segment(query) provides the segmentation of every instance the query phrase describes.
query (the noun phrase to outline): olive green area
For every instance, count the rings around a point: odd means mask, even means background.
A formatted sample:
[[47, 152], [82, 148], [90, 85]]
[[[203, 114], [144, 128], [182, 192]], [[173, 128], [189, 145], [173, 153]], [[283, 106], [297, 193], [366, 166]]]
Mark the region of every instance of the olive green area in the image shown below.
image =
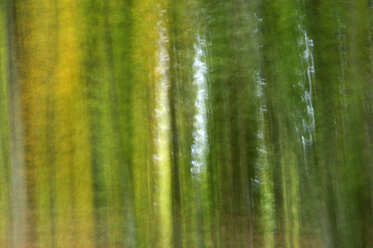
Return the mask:
[[0, 0], [0, 248], [107, 248], [111, 247], [174, 248], [362, 248], [373, 247], [373, 2], [369, 0], [163, 0]]

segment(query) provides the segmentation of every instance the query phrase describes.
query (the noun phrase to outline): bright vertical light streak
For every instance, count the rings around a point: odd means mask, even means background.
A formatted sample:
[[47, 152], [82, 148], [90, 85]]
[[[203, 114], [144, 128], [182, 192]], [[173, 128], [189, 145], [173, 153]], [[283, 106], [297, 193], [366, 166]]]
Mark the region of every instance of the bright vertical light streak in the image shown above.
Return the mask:
[[313, 103], [312, 90], [313, 80], [315, 72], [314, 60], [313, 55], [313, 48], [314, 44], [312, 39], [308, 35], [305, 29], [302, 24], [302, 16], [300, 16], [300, 22], [298, 28], [301, 34], [299, 39], [298, 44], [302, 52], [301, 58], [301, 62], [302, 68], [304, 72], [304, 78], [299, 84], [303, 91], [302, 100], [306, 106], [306, 116], [302, 117], [301, 138], [302, 145], [304, 150], [306, 149], [306, 145], [312, 145], [313, 141], [313, 134], [315, 126], [315, 119]]
[[257, 151], [258, 155], [256, 163], [256, 168], [258, 172], [258, 177], [254, 179], [254, 183], [259, 185], [260, 203], [260, 212], [259, 216], [260, 220], [260, 231], [262, 236], [261, 245], [265, 248], [270, 248], [274, 247], [275, 240], [274, 239], [274, 229], [275, 225], [274, 218], [274, 202], [273, 187], [271, 173], [271, 166], [269, 160], [269, 154], [268, 143], [266, 139], [266, 123], [267, 101], [265, 89], [266, 85], [265, 79], [263, 76], [262, 64], [263, 64], [262, 60], [263, 36], [260, 27], [263, 21], [261, 17], [260, 19], [255, 12], [256, 26], [257, 27], [253, 30], [257, 37], [257, 51], [258, 67], [256, 70], [256, 74], [255, 95], [258, 106], [257, 115], [257, 140], [258, 146]]
[[169, 67], [169, 54], [167, 49], [168, 43], [168, 34], [166, 26], [167, 20], [165, 14], [167, 12], [158, 5], [158, 11], [160, 15], [159, 21], [156, 23], [159, 36], [157, 47], [156, 77], [155, 108], [155, 121], [156, 125], [155, 132], [155, 149], [156, 153], [153, 157], [158, 170], [158, 187], [157, 191], [159, 207], [160, 227], [160, 237], [159, 239], [160, 247], [171, 247], [172, 225], [171, 202], [171, 175], [170, 146], [170, 120], [169, 93], [170, 83], [168, 75]]
[[195, 175], [199, 175], [201, 172], [201, 170], [205, 170], [206, 158], [206, 154], [208, 147], [207, 124], [207, 111], [206, 102], [208, 98], [208, 91], [206, 79], [207, 67], [205, 61], [205, 53], [202, 46], [205, 46], [205, 40], [198, 35], [197, 34], [196, 41], [194, 46], [195, 54], [193, 66], [194, 74], [193, 85], [196, 89], [196, 96], [194, 105], [195, 109], [195, 112], [193, 124], [193, 143], [191, 148], [192, 158], [192, 163], [191, 172]]

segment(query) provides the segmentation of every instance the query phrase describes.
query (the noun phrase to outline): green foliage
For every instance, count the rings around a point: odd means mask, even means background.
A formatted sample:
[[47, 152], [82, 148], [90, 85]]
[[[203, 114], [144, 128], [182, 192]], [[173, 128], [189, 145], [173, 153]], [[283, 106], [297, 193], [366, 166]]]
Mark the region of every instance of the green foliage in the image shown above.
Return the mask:
[[345, 0], [234, 0], [228, 1], [206, 0], [32, 0], [22, 1], [0, 0], [0, 247], [160, 247], [218, 247], [308, 248], [316, 247], [356, 248], [373, 246], [373, 120], [372, 7], [364, 0], [349, 1]]

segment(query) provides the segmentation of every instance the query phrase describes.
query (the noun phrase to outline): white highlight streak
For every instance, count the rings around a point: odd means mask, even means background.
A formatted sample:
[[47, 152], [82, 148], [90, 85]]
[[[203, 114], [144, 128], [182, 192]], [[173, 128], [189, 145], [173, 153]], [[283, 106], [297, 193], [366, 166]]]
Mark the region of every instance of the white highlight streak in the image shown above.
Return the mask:
[[207, 114], [206, 101], [208, 97], [208, 91], [206, 79], [207, 67], [204, 61], [205, 57], [205, 53], [202, 46], [205, 46], [205, 40], [198, 35], [197, 34], [196, 42], [194, 46], [195, 54], [193, 67], [194, 71], [194, 75], [193, 86], [195, 86], [197, 91], [194, 106], [196, 112], [194, 116], [193, 129], [193, 144], [191, 148], [192, 156], [192, 165], [191, 172], [194, 174], [200, 174], [206, 163], [206, 154], [208, 147], [207, 122]]

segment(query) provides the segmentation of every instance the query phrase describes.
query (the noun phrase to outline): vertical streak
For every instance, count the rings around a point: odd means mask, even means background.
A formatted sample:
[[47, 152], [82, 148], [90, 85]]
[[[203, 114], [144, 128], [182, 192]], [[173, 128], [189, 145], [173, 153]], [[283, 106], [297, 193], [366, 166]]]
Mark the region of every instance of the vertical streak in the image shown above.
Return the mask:
[[267, 142], [267, 126], [266, 122], [267, 102], [265, 91], [266, 83], [262, 75], [262, 57], [261, 50], [263, 47], [263, 37], [260, 28], [261, 23], [264, 21], [255, 14], [257, 21], [257, 27], [254, 31], [258, 33], [258, 38], [257, 55], [259, 59], [259, 62], [256, 74], [256, 95], [258, 103], [257, 122], [258, 129], [257, 132], [257, 140], [258, 144], [257, 151], [258, 155], [257, 162], [258, 178], [256, 178], [256, 183], [259, 184], [260, 211], [259, 216], [261, 245], [265, 248], [270, 248], [274, 247], [274, 200], [272, 178], [269, 157], [269, 148]]
[[[55, 19], [54, 13], [55, 7], [52, 1], [47, 1], [39, 5], [33, 1], [27, 1], [29, 3], [17, 6], [17, 20], [20, 24], [17, 28], [23, 32], [29, 32], [27, 36], [20, 36], [17, 44], [19, 53], [26, 59], [18, 61], [19, 68], [21, 73], [20, 81], [22, 86], [22, 103], [24, 127], [26, 184], [29, 208], [27, 210], [28, 223], [29, 227], [27, 234], [30, 238], [28, 246], [47, 247], [51, 247], [53, 239], [52, 232], [53, 221], [50, 214], [51, 206], [51, 198], [50, 185], [48, 179], [50, 175], [49, 173], [52, 166], [48, 162], [48, 154], [51, 152], [45, 129], [46, 131], [51, 123], [47, 118], [48, 107], [47, 100], [48, 100], [50, 76], [53, 75], [55, 39], [55, 33], [51, 32]], [[23, 14], [28, 11], [29, 17]]]
[[27, 232], [26, 211], [27, 208], [26, 193], [24, 157], [24, 145], [23, 122], [21, 103], [20, 84], [17, 73], [15, 62], [17, 58], [16, 43], [16, 26], [14, 22], [15, 17], [14, 14], [15, 6], [13, 5], [13, 1], [7, 0], [5, 8], [7, 13], [7, 42], [9, 47], [8, 54], [9, 61], [8, 65], [9, 71], [9, 79], [8, 81], [9, 91], [8, 95], [9, 99], [9, 106], [8, 110], [9, 114], [10, 136], [10, 155], [9, 153], [10, 170], [11, 218], [11, 247], [18, 248], [24, 247], [27, 241], [26, 232]]
[[156, 165], [158, 168], [158, 193], [160, 224], [160, 247], [171, 247], [172, 234], [171, 191], [171, 185], [170, 134], [170, 124], [169, 92], [170, 84], [168, 73], [170, 60], [167, 48], [168, 42], [168, 34], [166, 26], [165, 14], [166, 10], [162, 9], [159, 4], [157, 7], [160, 15], [159, 21], [157, 23], [157, 29], [159, 36], [157, 52], [156, 77], [155, 108], [154, 110], [155, 114], [155, 151], [156, 153], [154, 157]]
[[157, 207], [154, 201], [153, 196], [155, 176], [152, 175], [152, 155], [156, 155], [152, 150], [153, 145], [151, 129], [152, 130], [151, 116], [154, 112], [154, 108], [151, 95], [154, 91], [152, 86], [154, 81], [155, 67], [158, 61], [156, 57], [156, 53], [158, 47], [155, 41], [159, 41], [159, 34], [154, 25], [159, 19], [155, 1], [135, 1], [131, 7], [131, 14], [135, 20], [133, 27], [133, 50], [131, 54], [133, 81], [131, 84], [131, 92], [130, 101], [132, 106], [131, 111], [132, 149], [131, 160], [133, 171], [136, 232], [136, 247], [147, 247], [154, 246], [159, 236], [160, 228], [152, 228], [153, 223], [157, 224], [157, 219], [154, 213]]
[[129, 60], [132, 49], [132, 18], [129, 12], [132, 2], [128, 0], [124, 1], [111, 0], [106, 2], [104, 12], [109, 11], [109, 15], [105, 18], [106, 34], [106, 47], [109, 51], [108, 58], [111, 69], [111, 74], [110, 79], [113, 79], [109, 94], [111, 98], [111, 116], [113, 123], [113, 138], [116, 142], [115, 152], [116, 158], [115, 167], [112, 169], [111, 174], [114, 182], [115, 194], [114, 202], [118, 205], [116, 212], [117, 215], [113, 214], [114, 229], [113, 232], [117, 246], [120, 241], [125, 247], [133, 247], [136, 235], [134, 231], [134, 216], [132, 195], [133, 182], [131, 176], [131, 167], [130, 158], [132, 150], [130, 139], [132, 132], [131, 128], [130, 110], [132, 106], [129, 100], [132, 89], [131, 71], [132, 65]]
[[11, 243], [10, 241], [11, 229], [11, 220], [10, 211], [11, 207], [10, 182], [9, 151], [9, 125], [8, 102], [8, 92], [9, 68], [9, 58], [7, 52], [8, 45], [7, 36], [7, 24], [6, 5], [4, 1], [0, 1], [0, 6], [0, 186], [0, 247], [2, 248], [9, 247]]
[[56, 164], [56, 242], [56, 247], [83, 247], [88, 248], [93, 247], [93, 204], [89, 140], [85, 100], [82, 91], [82, 84], [80, 80], [81, 66], [81, 58], [79, 50], [79, 25], [78, 8], [81, 6], [73, 0], [58, 0], [58, 24], [59, 28], [57, 49], [58, 57], [55, 77], [56, 83], [54, 88], [56, 95], [56, 141], [57, 145]]
[[[200, 245], [204, 247], [210, 247], [212, 243], [210, 232], [211, 224], [210, 215], [208, 187], [207, 168], [208, 139], [207, 124], [207, 112], [208, 90], [206, 74], [207, 73], [206, 56], [206, 41], [204, 36], [197, 33], [194, 46], [193, 77], [193, 85], [196, 89], [194, 104], [193, 129], [192, 133], [193, 141], [191, 148], [192, 161], [191, 162], [191, 171], [193, 183], [195, 187], [191, 188], [195, 191], [196, 201], [194, 202], [196, 210], [195, 218], [197, 218], [196, 225], [194, 228], [197, 236], [201, 236], [202, 241]], [[202, 234], [198, 233], [202, 230]]]
[[10, 101], [11, 103], [9, 107], [10, 111], [10, 127], [11, 131], [10, 148], [11, 187], [12, 229], [12, 239], [13, 247], [18, 248], [24, 247], [27, 241], [27, 232], [26, 211], [27, 207], [26, 200], [26, 190], [24, 164], [24, 145], [23, 138], [24, 140], [21, 109], [19, 91], [19, 85], [13, 80], [13, 84], [10, 88]]
[[[303, 68], [304, 72], [304, 79], [301, 83], [301, 87], [304, 91], [302, 96], [302, 100], [306, 106], [306, 117], [302, 119], [302, 126], [298, 129], [302, 130], [301, 137], [301, 142], [303, 146], [305, 157], [306, 155], [306, 147], [313, 145], [313, 134], [315, 126], [315, 119], [312, 93], [313, 95], [312, 88], [313, 80], [315, 72], [314, 66], [313, 49], [314, 44], [312, 39], [308, 35], [306, 30], [303, 26], [301, 21], [300, 22], [298, 28], [300, 32], [300, 36], [298, 42], [298, 44], [303, 53], [301, 57], [301, 64]], [[301, 20], [303, 16], [297, 17]]]
[[194, 64], [193, 62], [194, 73], [194, 77], [193, 84], [196, 88], [196, 96], [194, 105], [195, 111], [193, 126], [193, 143], [191, 148], [192, 158], [192, 167], [191, 169], [193, 174], [198, 180], [206, 170], [206, 159], [208, 146], [207, 125], [207, 111], [206, 102], [208, 98], [208, 90], [207, 86], [206, 77], [207, 67], [205, 63], [205, 54], [203, 46], [205, 45], [205, 40], [198, 35], [197, 34], [196, 41], [194, 47], [195, 51]]

